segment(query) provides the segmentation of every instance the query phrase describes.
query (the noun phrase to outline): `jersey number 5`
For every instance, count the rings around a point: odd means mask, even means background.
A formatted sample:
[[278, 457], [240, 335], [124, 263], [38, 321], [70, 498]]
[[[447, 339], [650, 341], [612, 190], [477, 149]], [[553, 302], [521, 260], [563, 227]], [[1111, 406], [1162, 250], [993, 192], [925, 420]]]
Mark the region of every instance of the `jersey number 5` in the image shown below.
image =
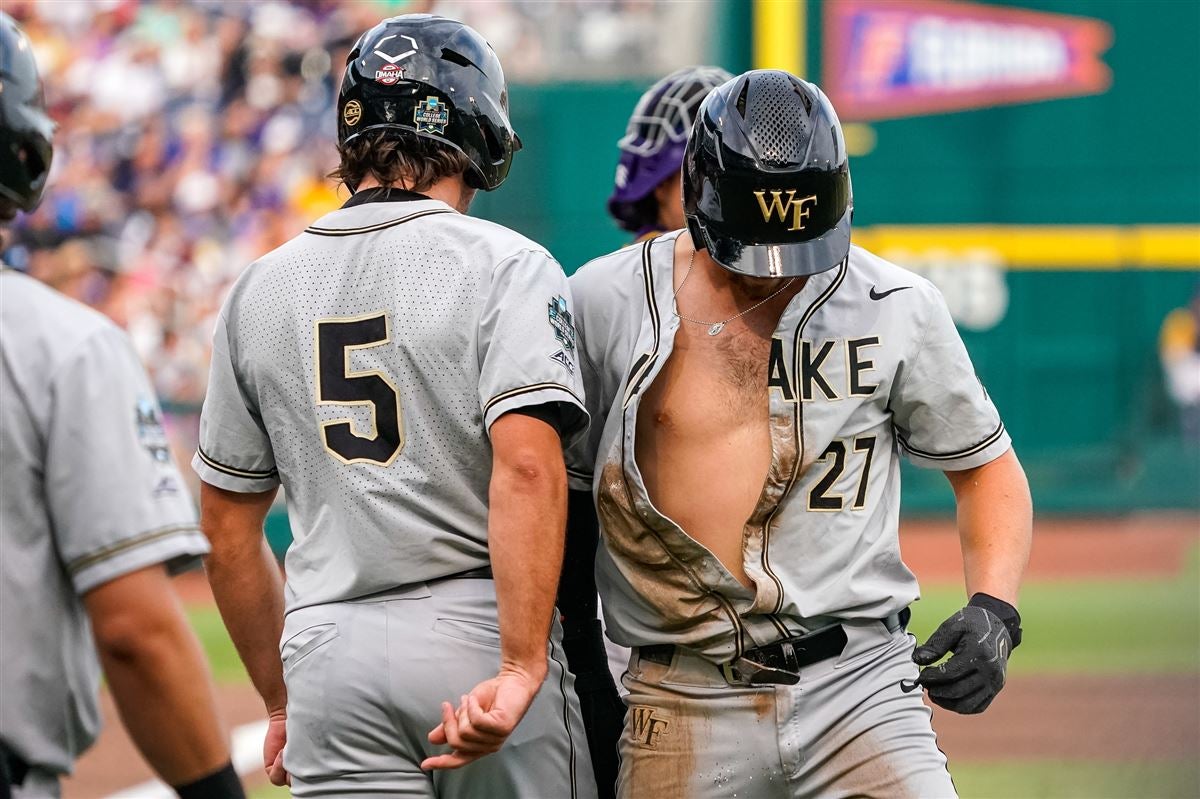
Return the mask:
[[[846, 468], [847, 456], [847, 442], [840, 440], [833, 440], [817, 461], [823, 462], [831, 458], [833, 462], [830, 467], [810, 492], [808, 500], [809, 511], [841, 511], [844, 507], [845, 501], [843, 495], [830, 493], [830, 489], [836, 484]], [[862, 468], [851, 509], [860, 510], [864, 508], [866, 503], [866, 496], [876, 436], [864, 436], [852, 440], [853, 451], [865, 453]]]
[[343, 463], [371, 463], [388, 466], [403, 449], [405, 438], [398, 391], [389, 378], [379, 370], [351, 371], [350, 356], [353, 351], [389, 343], [391, 339], [388, 317], [384, 311], [364, 316], [318, 320], [315, 324], [315, 350], [318, 405], [367, 405], [371, 411], [371, 436], [362, 436], [355, 433], [350, 419], [320, 422], [321, 434], [325, 447]]

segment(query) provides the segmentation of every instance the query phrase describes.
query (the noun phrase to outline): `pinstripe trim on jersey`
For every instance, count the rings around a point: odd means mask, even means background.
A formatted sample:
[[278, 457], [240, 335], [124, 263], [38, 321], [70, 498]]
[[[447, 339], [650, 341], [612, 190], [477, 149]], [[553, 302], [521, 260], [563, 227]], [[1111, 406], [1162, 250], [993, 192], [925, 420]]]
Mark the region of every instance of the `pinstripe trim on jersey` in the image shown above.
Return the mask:
[[768, 614], [766, 617], [783, 637], [789, 637], [791, 634], [786, 625], [779, 617], [773, 614]]
[[264, 479], [274, 477], [278, 474], [277, 469], [272, 469], [264, 471], [243, 470], [223, 464], [215, 460], [204, 452], [202, 448], [197, 447], [197, 454], [201, 461], [212, 468], [218, 471], [232, 476], [249, 479]]
[[903, 448], [913, 454], [926, 459], [935, 460], [951, 460], [965, 457], [976, 454], [993, 444], [1002, 437], [1005, 431], [1002, 421], [996, 430], [991, 433], [982, 441], [963, 450], [947, 453], [930, 453], [911, 446], [904, 437], [897, 432], [897, 439]]
[[551, 382], [534, 384], [509, 390], [495, 396], [486, 402], [483, 408], [484, 417], [497, 403], [523, 394], [546, 390], [559, 390], [569, 394], [578, 404], [583, 405], [583, 401], [569, 388], [560, 384]]
[[66, 564], [66, 571], [73, 576], [86, 569], [132, 549], [166, 538], [183, 533], [200, 533], [199, 527], [194, 524], [178, 524], [155, 529], [121, 541], [75, 559]]
[[[772, 523], [782, 507], [783, 501], [790, 493], [795, 484], [803, 461], [804, 443], [803, 420], [803, 403], [800, 397], [796, 397], [793, 409], [793, 434], [796, 439], [796, 453], [793, 468], [779, 502], [763, 523], [762, 567], [779, 589], [773, 615], [782, 612], [784, 600], [782, 583], [769, 565], [769, 542]], [[837, 290], [842, 284], [848, 272], [848, 254], [838, 267], [838, 272], [831, 283], [813, 302], [806, 311], [797, 325], [793, 345], [793, 375], [800, 375], [800, 362], [801, 338], [805, 327], [818, 310]]]
[[563, 720], [569, 746], [570, 798], [576, 799], [577, 795], [576, 764], [576, 751], [570, 723], [570, 705], [569, 698], [566, 688], [567, 667], [555, 655], [555, 645], [553, 639], [550, 639], [550, 657], [560, 668], [559, 688], [563, 701]]
[[322, 236], [346, 236], [362, 234], [384, 230], [422, 217], [439, 214], [456, 213], [449, 209], [429, 209], [416, 212], [403, 217], [367, 226], [355, 228], [329, 228], [313, 226], [307, 228], [302, 232]]
[[653, 335], [651, 350], [637, 359], [629, 377], [622, 403], [622, 410], [626, 408], [655, 364], [660, 344], [660, 319], [655, 292], [653, 268], [650, 259], [650, 248], [657, 239], [651, 239], [642, 244], [642, 267], [647, 306]]

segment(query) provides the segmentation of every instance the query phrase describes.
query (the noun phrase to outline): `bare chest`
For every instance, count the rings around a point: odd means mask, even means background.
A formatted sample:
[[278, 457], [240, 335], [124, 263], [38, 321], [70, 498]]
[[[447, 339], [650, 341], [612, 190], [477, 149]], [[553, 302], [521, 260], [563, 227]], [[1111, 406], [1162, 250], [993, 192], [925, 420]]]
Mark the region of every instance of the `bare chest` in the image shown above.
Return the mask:
[[668, 360], [643, 397], [640, 416], [650, 415], [658, 422], [672, 428], [683, 426], [701, 428], [728, 425], [740, 426], [765, 420], [768, 408], [767, 393], [771, 339], [745, 328], [724, 331], [717, 336], [709, 336], [704, 328], [686, 325], [676, 333], [675, 344]]

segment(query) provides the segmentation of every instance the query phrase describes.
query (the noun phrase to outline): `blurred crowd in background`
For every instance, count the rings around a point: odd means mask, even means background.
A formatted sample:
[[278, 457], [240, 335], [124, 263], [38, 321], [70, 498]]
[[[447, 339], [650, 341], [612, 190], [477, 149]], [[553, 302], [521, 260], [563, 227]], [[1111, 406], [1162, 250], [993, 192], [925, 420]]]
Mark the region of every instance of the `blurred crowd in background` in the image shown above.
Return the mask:
[[388, 15], [425, 11], [454, 16], [478, 27], [498, 50], [511, 81], [562, 80], [576, 73], [610, 78], [615, 69], [652, 76], [663, 68], [651, 35], [668, 15], [680, 16], [679, 4], [634, 0], [555, 4], [518, 0], [485, 3], [388, 0], [309, 0], [305, 2], [138, 2], [134, 0], [7, 1], [4, 9], [23, 25], [34, 44], [46, 86], [47, 104], [59, 125], [52, 176], [44, 205], [19, 222], [5, 261], [109, 315], [130, 332], [168, 411], [187, 414], [199, 407], [205, 388], [212, 322], [230, 283], [253, 259], [279, 245], [346, 198], [326, 176], [336, 163], [333, 103], [347, 54], [358, 34]]

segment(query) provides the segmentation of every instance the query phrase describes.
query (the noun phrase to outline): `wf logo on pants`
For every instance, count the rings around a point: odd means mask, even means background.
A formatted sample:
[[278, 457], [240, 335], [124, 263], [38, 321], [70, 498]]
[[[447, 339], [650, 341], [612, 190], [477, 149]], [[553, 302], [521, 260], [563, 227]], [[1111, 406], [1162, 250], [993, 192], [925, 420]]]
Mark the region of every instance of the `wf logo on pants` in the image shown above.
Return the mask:
[[631, 708], [632, 714], [632, 737], [635, 743], [644, 748], [651, 749], [656, 749], [658, 745], [660, 736], [668, 731], [670, 720], [656, 716], [653, 708], [642, 706], [635, 706]]

